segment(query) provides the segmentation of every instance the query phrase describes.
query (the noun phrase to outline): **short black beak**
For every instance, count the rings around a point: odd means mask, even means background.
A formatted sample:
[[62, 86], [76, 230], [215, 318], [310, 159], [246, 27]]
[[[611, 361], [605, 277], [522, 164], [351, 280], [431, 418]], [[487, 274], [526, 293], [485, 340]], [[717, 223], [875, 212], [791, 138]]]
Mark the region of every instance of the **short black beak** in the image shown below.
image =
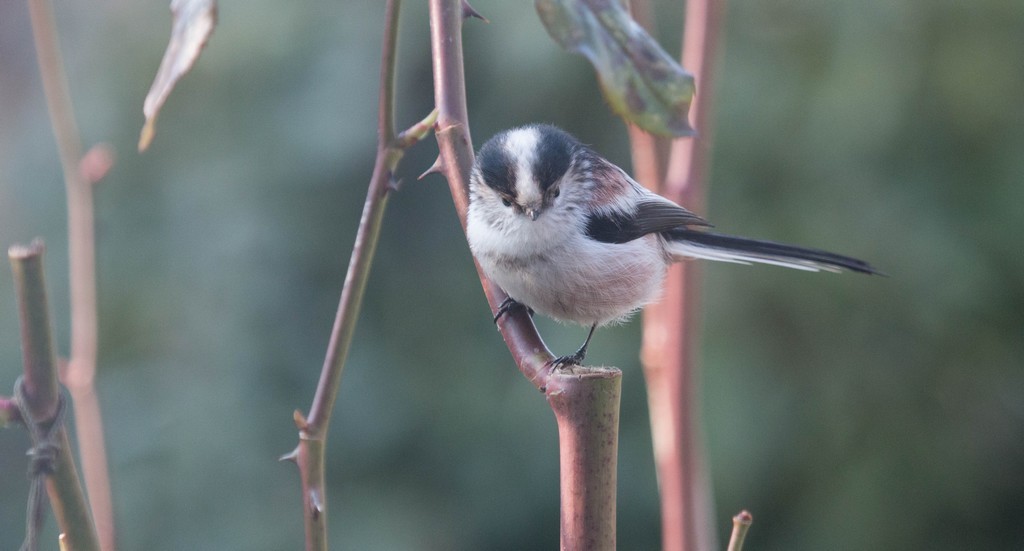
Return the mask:
[[541, 213], [539, 208], [529, 208], [524, 211], [531, 219], [533, 221], [537, 220]]

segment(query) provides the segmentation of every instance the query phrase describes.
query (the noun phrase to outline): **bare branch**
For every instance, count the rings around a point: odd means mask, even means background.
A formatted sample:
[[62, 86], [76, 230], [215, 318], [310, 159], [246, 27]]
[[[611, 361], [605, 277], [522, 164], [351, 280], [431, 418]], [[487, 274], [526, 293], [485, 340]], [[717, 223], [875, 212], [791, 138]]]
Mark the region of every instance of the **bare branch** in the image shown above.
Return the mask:
[[[430, 4], [435, 97], [438, 114], [436, 133], [440, 154], [438, 161], [428, 172], [439, 171], [446, 177], [461, 224], [465, 230], [468, 208], [469, 175], [475, 158], [470, 134], [466, 104], [461, 32], [463, 20], [461, 2], [452, 0], [434, 0]], [[499, 319], [498, 327], [520, 370], [538, 389], [544, 389], [550, 374], [549, 364], [554, 358], [537, 332], [530, 316], [522, 309], [514, 309]], [[477, 271], [492, 313], [496, 313], [499, 305], [508, 297], [499, 287], [488, 280], [477, 264]]]
[[301, 477], [307, 551], [323, 551], [327, 550], [327, 500], [325, 474], [325, 448], [329, 424], [367, 283], [395, 169], [405, 150], [419, 141], [433, 125], [434, 113], [396, 137], [394, 122], [394, 89], [398, 24], [401, 0], [388, 0], [385, 9], [385, 23], [381, 59], [378, 123], [378, 143], [375, 165], [368, 190], [325, 359], [308, 418], [296, 410], [294, 418], [299, 434], [299, 443], [295, 450], [281, 458], [297, 464]]
[[[647, 388], [656, 466], [661, 496], [663, 537], [662, 548], [668, 551], [689, 551], [715, 548], [713, 511], [700, 431], [696, 357], [699, 316], [698, 299], [699, 270], [696, 264], [675, 264], [670, 268], [662, 300], [645, 308], [642, 359]], [[670, 144], [630, 127], [635, 175], [642, 184], [700, 214], [704, 213], [706, 178], [712, 132], [710, 116], [713, 93], [713, 68], [724, 0], [688, 0], [686, 9], [682, 65], [695, 74], [698, 91], [691, 109], [697, 136], [674, 140]], [[633, 0], [632, 7], [638, 20], [648, 25], [653, 19], [652, 8], [648, 0]]]
[[62, 378], [72, 395], [80, 448], [80, 456], [90, 501], [104, 551], [115, 550], [115, 528], [101, 413], [94, 386], [98, 349], [98, 337], [93, 182], [86, 177], [101, 178], [112, 161], [112, 155], [106, 155], [105, 163], [93, 156], [84, 164], [93, 165], [107, 164], [105, 168], [94, 166], [83, 166], [83, 155], [72, 103], [60, 53], [52, 6], [49, 0], [29, 0], [29, 4], [33, 34], [42, 81], [63, 171], [67, 198], [71, 333], [70, 359]]
[[[515, 308], [498, 318], [498, 327], [518, 367], [527, 379], [546, 395], [559, 427], [561, 468], [561, 540], [563, 549], [615, 550], [615, 506], [617, 439], [621, 372], [615, 368], [576, 367], [571, 369], [550, 369], [553, 356], [544, 344], [525, 308]], [[435, 101], [438, 111], [436, 134], [440, 152], [439, 161], [427, 172], [440, 171], [446, 176], [460, 222], [465, 230], [468, 205], [469, 177], [474, 158], [466, 105], [461, 29], [464, 20], [461, 0], [430, 0], [431, 41], [434, 73]], [[484, 275], [477, 263], [477, 271], [492, 312], [495, 313], [507, 295]]]

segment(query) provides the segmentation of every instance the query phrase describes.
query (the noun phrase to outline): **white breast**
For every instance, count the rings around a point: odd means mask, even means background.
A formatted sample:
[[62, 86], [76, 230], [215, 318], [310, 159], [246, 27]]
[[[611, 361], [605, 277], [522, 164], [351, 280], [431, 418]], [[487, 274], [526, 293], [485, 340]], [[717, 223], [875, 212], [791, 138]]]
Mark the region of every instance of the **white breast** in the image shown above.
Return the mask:
[[467, 233], [472, 251], [486, 274], [513, 298], [540, 313], [558, 320], [590, 325], [595, 323], [601, 325], [623, 320], [640, 307], [657, 299], [667, 267], [667, 260], [659, 237], [652, 234], [624, 244], [601, 243], [587, 238], [581, 228], [572, 227], [571, 219], [547, 213], [534, 222], [523, 216], [501, 217], [504, 226], [497, 228], [487, 223], [483, 207], [471, 202], [467, 228]]

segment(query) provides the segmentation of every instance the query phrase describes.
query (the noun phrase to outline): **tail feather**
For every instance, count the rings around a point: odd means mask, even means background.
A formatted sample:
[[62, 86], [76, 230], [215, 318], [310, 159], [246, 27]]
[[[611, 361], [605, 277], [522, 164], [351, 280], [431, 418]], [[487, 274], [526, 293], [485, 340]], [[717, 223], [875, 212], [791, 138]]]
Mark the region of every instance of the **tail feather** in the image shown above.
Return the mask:
[[865, 261], [821, 250], [806, 248], [768, 241], [738, 237], [684, 228], [676, 228], [663, 233], [668, 242], [668, 252], [677, 259], [688, 258], [697, 258], [746, 264], [753, 263], [769, 264], [810, 271], [822, 270], [836, 272], [847, 270], [861, 273], [883, 275]]

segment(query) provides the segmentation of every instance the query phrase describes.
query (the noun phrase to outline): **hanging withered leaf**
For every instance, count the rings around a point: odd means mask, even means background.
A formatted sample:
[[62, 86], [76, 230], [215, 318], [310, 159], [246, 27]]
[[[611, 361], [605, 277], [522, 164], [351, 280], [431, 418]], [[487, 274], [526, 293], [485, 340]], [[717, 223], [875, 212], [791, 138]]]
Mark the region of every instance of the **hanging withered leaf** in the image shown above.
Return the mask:
[[694, 91], [694, 78], [668, 55], [646, 31], [634, 21], [619, 0], [535, 0], [536, 9], [550, 36], [566, 50], [585, 56], [594, 66], [605, 97], [616, 113], [647, 131], [662, 136], [687, 136], [695, 133], [687, 120]]
[[145, 99], [144, 110], [146, 121], [142, 129], [138, 146], [140, 153], [148, 147], [154, 135], [156, 119], [162, 106], [179, 79], [191, 69], [214, 29], [217, 18], [217, 7], [216, 0], [171, 0], [171, 9], [173, 21], [170, 40], [152, 85]]

